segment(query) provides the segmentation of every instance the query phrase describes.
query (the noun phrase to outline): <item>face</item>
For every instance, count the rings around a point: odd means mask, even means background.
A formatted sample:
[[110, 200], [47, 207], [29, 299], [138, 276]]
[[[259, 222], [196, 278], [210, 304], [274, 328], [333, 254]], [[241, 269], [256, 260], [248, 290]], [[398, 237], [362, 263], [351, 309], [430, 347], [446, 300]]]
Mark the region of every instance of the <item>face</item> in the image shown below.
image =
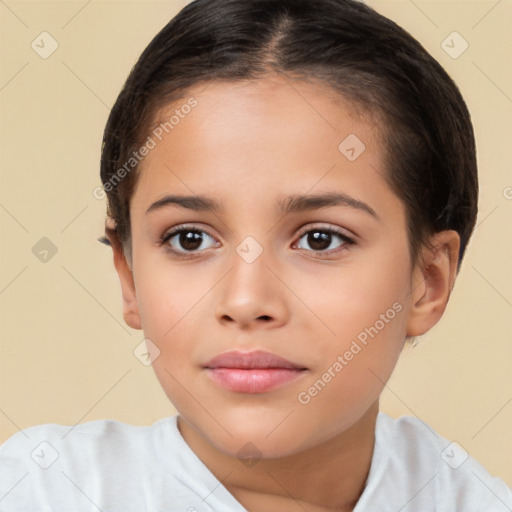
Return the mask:
[[150, 134], [154, 142], [140, 169], [140, 177], [131, 202], [132, 282], [124, 282], [125, 317], [132, 327], [140, 328], [161, 353], [152, 363], [160, 384], [185, 421], [217, 449], [233, 456], [249, 441], [266, 457], [286, 456], [314, 446], [353, 426], [377, 400], [394, 367], [411, 324], [415, 282], [409, 254], [404, 205], [386, 184], [383, 151], [378, 139], [379, 129], [369, 118], [360, 117], [348, 101], [321, 86], [269, 77], [258, 81], [232, 84], [218, 82], [189, 90], [189, 96], [160, 113], [163, 122], [175, 114], [180, 121]]

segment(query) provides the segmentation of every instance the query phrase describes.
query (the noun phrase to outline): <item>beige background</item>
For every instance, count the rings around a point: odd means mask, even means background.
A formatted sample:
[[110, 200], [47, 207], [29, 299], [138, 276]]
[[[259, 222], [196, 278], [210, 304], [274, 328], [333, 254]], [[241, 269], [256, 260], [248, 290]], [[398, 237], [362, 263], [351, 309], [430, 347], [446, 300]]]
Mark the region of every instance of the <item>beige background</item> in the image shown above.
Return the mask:
[[[0, 224], [1, 230], [0, 269], [1, 343], [0, 372], [0, 442], [20, 429], [46, 422], [71, 425], [97, 419], [112, 418], [135, 424], [148, 424], [174, 412], [152, 373], [131, 352], [143, 339], [141, 332], [130, 330], [122, 321], [120, 292], [109, 249], [95, 241], [102, 231], [104, 202], [93, 198], [93, 189], [99, 185], [99, 155], [102, 132], [109, 111], [129, 70], [152, 37], [187, 2], [183, 1], [100, 1], [60, 2], [1, 2], [1, 125]], [[479, 151], [481, 190], [479, 223], [461, 271], [445, 318], [415, 346], [407, 348], [382, 398], [382, 409], [394, 416], [414, 414], [435, 428], [440, 434], [459, 443], [490, 470], [512, 484], [512, 285], [511, 264], [512, 174], [511, 170], [512, 110], [512, 3], [508, 1], [376, 1], [367, 2], [406, 28], [440, 61], [459, 85], [474, 119]], [[445, 53], [440, 43], [455, 30], [470, 44], [468, 50], [455, 60]], [[48, 31], [60, 46], [48, 59], [42, 59], [30, 46], [42, 31]], [[44, 264], [31, 251], [41, 237], [48, 237], [59, 251]]]

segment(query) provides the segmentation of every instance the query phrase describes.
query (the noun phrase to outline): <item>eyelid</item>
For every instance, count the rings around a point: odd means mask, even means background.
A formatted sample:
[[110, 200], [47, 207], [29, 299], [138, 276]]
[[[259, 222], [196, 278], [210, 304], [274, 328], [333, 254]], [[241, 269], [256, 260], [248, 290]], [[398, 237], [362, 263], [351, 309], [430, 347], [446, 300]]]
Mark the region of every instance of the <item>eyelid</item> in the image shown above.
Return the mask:
[[352, 243], [356, 243], [358, 237], [353, 233], [345, 228], [337, 227], [320, 223], [314, 223], [311, 225], [307, 225], [300, 229], [296, 236], [301, 237], [308, 232], [316, 230], [321, 231], [325, 231], [333, 233], [338, 235], [348, 240]]
[[160, 237], [160, 241], [163, 242], [168, 241], [173, 235], [182, 231], [188, 231], [203, 232], [212, 238], [216, 239], [216, 237], [212, 235], [209, 231], [202, 226], [197, 224], [179, 224], [165, 231], [163, 235]]

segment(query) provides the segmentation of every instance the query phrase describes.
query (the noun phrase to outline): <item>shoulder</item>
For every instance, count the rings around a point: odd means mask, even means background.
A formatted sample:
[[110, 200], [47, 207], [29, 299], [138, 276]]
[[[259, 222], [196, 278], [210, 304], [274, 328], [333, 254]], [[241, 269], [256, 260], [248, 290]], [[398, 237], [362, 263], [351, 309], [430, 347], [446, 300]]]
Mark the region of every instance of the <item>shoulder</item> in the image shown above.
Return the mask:
[[501, 479], [494, 477], [463, 448], [459, 443], [450, 441], [441, 436], [427, 424], [417, 418], [404, 416], [394, 419], [380, 412], [377, 420], [374, 458], [368, 481], [368, 494], [372, 495], [372, 489], [379, 488], [379, 492], [391, 496], [398, 508], [408, 503], [411, 510], [449, 510], [469, 512], [512, 511], [512, 491]]
[[172, 448], [177, 431], [175, 417], [168, 417], [148, 426], [135, 426], [112, 420], [99, 420], [72, 426], [45, 424], [32, 427], [17, 432], [0, 446], [0, 497], [4, 506], [10, 505], [9, 510], [31, 510], [42, 510], [37, 503], [53, 503], [60, 500], [73, 505], [78, 486], [86, 488], [98, 486], [98, 482], [108, 483], [110, 489], [120, 489], [125, 483], [134, 489], [140, 486], [142, 472], [148, 467], [159, 466], [158, 449], [155, 445], [155, 438], [166, 439], [168, 447]]
[[91, 454], [96, 450], [101, 450], [102, 456], [120, 451], [124, 451], [128, 448], [135, 449], [152, 442], [152, 438], [158, 431], [165, 429], [171, 433], [176, 430], [176, 424], [175, 417], [168, 417], [161, 420], [149, 426], [136, 426], [113, 420], [98, 420], [72, 426], [53, 424], [44, 424], [31, 427], [21, 430], [12, 436], [0, 446], [0, 457], [3, 461], [12, 459], [21, 462], [35, 461], [39, 465], [50, 463], [50, 459], [44, 461], [40, 460], [47, 457], [54, 459], [68, 456], [72, 453], [81, 452]]

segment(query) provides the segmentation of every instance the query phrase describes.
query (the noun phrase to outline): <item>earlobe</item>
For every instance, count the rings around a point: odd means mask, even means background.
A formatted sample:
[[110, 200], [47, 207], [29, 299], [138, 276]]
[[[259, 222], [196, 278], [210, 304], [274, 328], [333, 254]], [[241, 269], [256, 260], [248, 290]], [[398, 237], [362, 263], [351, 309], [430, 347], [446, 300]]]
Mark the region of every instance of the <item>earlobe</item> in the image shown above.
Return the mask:
[[424, 247], [421, 260], [422, 265], [418, 264], [414, 271], [411, 308], [407, 326], [407, 336], [418, 336], [424, 334], [434, 326], [441, 318], [446, 308], [454, 283], [457, 272], [460, 241], [458, 233], [452, 230], [448, 230], [437, 233], [431, 237], [429, 247]]
[[138, 306], [132, 270], [126, 257], [125, 252], [117, 234], [114, 229], [106, 226], [106, 235], [109, 241], [113, 251], [113, 260], [120, 282], [123, 301], [123, 317], [128, 326], [134, 329], [142, 329], [141, 321]]

